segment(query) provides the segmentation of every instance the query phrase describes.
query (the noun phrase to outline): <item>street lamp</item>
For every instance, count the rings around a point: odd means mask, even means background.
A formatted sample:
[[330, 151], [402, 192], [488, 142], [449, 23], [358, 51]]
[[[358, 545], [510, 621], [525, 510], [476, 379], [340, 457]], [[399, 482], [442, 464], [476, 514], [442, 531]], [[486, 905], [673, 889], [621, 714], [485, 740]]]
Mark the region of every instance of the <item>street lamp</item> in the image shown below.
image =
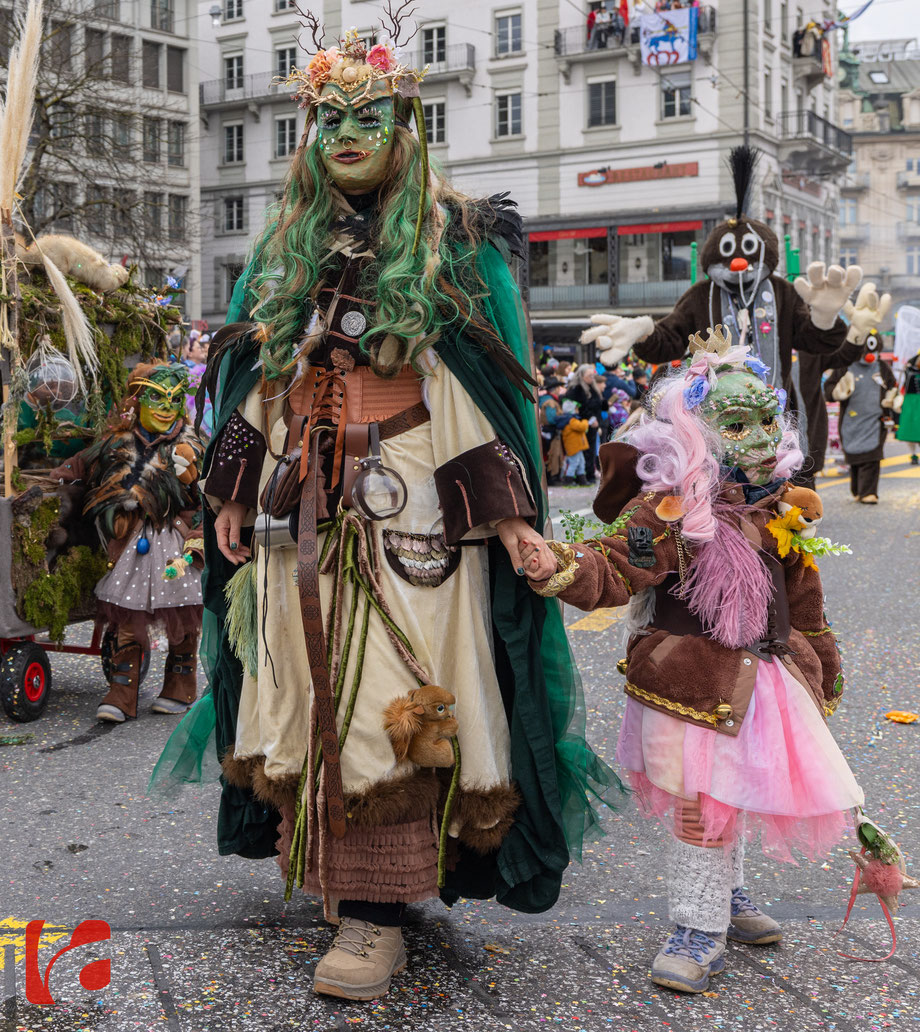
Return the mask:
[[210, 8], [208, 12], [211, 18], [212, 23], [212, 27], [217, 28], [221, 26], [222, 13], [222, 9], [219, 4], [215, 3]]

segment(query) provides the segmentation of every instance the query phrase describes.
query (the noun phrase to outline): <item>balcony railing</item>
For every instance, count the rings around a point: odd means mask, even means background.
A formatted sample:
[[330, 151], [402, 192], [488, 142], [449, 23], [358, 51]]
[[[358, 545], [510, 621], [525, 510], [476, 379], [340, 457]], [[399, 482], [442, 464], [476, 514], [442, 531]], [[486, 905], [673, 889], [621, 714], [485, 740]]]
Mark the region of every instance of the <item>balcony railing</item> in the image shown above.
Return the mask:
[[784, 111], [780, 116], [781, 138], [785, 140], [811, 140], [832, 151], [851, 156], [853, 148], [852, 136], [848, 133], [810, 110]]
[[902, 170], [897, 173], [896, 184], [898, 189], [920, 189], [920, 170]]
[[[570, 57], [575, 55], [601, 53], [631, 45], [639, 46], [639, 27], [637, 22], [627, 28], [622, 41], [619, 33], [611, 29], [607, 34], [605, 44], [602, 48], [596, 33], [594, 46], [589, 47], [589, 35], [586, 24], [557, 30], [554, 35], [554, 47], [557, 57]], [[716, 11], [710, 6], [703, 6], [698, 9], [698, 35], [715, 33]]]
[[841, 242], [857, 242], [866, 241], [870, 238], [871, 232], [871, 224], [867, 222], [851, 223], [838, 225], [838, 236]]
[[609, 306], [609, 288], [606, 283], [559, 286], [529, 286], [529, 304], [532, 310], [559, 309], [594, 308], [598, 306], [605, 307]]
[[908, 221], [902, 221], [897, 223], [897, 238], [902, 241], [909, 240], [913, 241], [920, 240], [920, 222]]
[[[840, 180], [839, 187], [841, 191], [860, 191], [869, 189], [870, 185], [870, 172], [854, 172], [846, 173]], [[920, 179], [916, 185], [920, 186]]]
[[693, 282], [689, 279], [664, 281], [652, 281], [636, 283], [620, 282], [617, 287], [617, 307], [669, 306], [673, 306], [677, 301], [690, 287]]
[[200, 105], [205, 106], [279, 96], [293, 95], [293, 88], [282, 84], [274, 85], [275, 72], [262, 72], [231, 79], [224, 78], [200, 83]]
[[408, 63], [409, 67], [424, 68], [427, 64], [428, 68], [426, 79], [457, 74], [475, 70], [475, 45], [467, 43], [461, 43], [448, 46], [442, 50], [443, 58], [439, 60], [426, 59], [424, 52], [415, 54]]

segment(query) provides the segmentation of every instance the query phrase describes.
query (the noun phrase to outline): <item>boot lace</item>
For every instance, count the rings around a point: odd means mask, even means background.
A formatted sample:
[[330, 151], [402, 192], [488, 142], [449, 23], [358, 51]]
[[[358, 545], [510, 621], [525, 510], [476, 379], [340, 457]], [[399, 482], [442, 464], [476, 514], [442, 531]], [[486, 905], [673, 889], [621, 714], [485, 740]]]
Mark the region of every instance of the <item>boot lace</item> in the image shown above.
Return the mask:
[[731, 903], [731, 913], [733, 917], [748, 914], [754, 916], [759, 916], [763, 913], [742, 889], [735, 889], [732, 894]]
[[370, 923], [356, 919], [343, 918], [333, 944], [333, 949], [339, 949], [354, 956], [363, 957], [369, 956], [367, 950], [376, 948], [376, 940], [381, 934], [380, 928]]
[[669, 938], [663, 952], [667, 955], [687, 957], [698, 963], [702, 963], [705, 955], [716, 947], [715, 940], [701, 931], [683, 926], [678, 925], [675, 931]]

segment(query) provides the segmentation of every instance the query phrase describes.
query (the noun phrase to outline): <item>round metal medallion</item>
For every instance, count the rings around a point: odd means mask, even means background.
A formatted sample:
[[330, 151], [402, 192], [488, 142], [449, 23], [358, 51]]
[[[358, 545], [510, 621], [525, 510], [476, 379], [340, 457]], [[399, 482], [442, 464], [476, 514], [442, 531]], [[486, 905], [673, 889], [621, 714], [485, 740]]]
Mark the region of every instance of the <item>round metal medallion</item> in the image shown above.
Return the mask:
[[343, 333], [349, 336], [356, 337], [360, 336], [365, 330], [367, 325], [367, 320], [363, 313], [359, 311], [349, 311], [344, 314], [341, 319], [341, 329]]

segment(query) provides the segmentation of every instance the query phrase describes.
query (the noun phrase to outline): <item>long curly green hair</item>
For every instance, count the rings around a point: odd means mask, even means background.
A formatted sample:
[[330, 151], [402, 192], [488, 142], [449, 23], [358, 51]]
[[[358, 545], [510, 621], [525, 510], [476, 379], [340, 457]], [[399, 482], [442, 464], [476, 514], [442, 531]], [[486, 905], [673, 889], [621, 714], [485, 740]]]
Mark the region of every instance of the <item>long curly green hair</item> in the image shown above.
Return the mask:
[[[486, 290], [475, 269], [475, 257], [480, 241], [468, 199], [457, 193], [437, 171], [432, 171], [421, 239], [416, 254], [412, 254], [422, 166], [419, 143], [408, 128], [396, 127], [387, 178], [380, 188], [370, 244], [376, 258], [365, 270], [366, 288], [376, 298], [375, 319], [360, 341], [378, 375], [395, 375], [407, 362], [414, 362], [445, 325], [457, 322], [501, 343], [477, 304]], [[308, 143], [310, 121], [284, 182], [281, 201], [269, 212], [268, 226], [256, 251], [258, 257], [253, 287], [259, 300], [251, 316], [261, 325], [263, 371], [269, 380], [285, 375], [313, 347], [303, 339], [317, 289], [336, 267], [336, 255], [330, 251], [335, 223], [342, 213], [341, 196], [326, 175], [315, 139]]]

